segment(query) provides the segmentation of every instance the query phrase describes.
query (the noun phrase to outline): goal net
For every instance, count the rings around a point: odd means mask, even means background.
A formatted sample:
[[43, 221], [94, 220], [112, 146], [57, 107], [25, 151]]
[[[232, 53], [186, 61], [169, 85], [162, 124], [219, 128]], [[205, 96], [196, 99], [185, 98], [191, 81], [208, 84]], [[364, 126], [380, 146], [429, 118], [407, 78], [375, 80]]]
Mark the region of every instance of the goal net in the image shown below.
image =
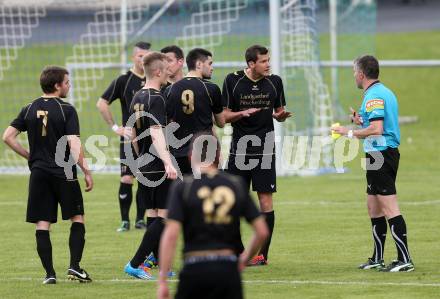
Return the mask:
[[[245, 67], [244, 52], [251, 44], [261, 44], [270, 47], [270, 31], [269, 0], [97, 0], [93, 1], [79, 0], [64, 1], [58, 0], [0, 0], [0, 88], [6, 92], [0, 94], [1, 128], [5, 128], [18, 113], [20, 108], [41, 94], [38, 81], [39, 74], [45, 65], [53, 64], [66, 66], [70, 70], [72, 86], [68, 100], [78, 109], [83, 143], [104, 153], [106, 160], [100, 162], [92, 153], [86, 152], [96, 171], [119, 171], [119, 138], [107, 127], [96, 108], [96, 102], [113, 79], [131, 66], [131, 49], [136, 41], [149, 41], [155, 51], [172, 44], [180, 45], [186, 52], [195, 47], [204, 47], [213, 52], [215, 68], [212, 80], [221, 87], [226, 74]], [[337, 59], [353, 60], [357, 56], [364, 53], [374, 53], [375, 2], [371, 0], [343, 0], [337, 1], [337, 49], [331, 49], [329, 24], [330, 14], [329, 0], [280, 0], [279, 16], [281, 44], [281, 75], [284, 82], [288, 110], [294, 112], [294, 117], [283, 125], [283, 133], [292, 146], [285, 149], [283, 158], [290, 163], [298, 150], [299, 136], [309, 136], [305, 150], [309, 156], [313, 153], [313, 136], [327, 136], [329, 126], [343, 106], [343, 100], [353, 96], [351, 71], [346, 69], [337, 69], [336, 76], [320, 66], [321, 60], [330, 60], [332, 51], [337, 51]], [[26, 162], [2, 144], [0, 148], [0, 172], [18, 172], [26, 169]], [[331, 165], [331, 147], [321, 147], [320, 151], [321, 159], [317, 166], [309, 161], [303, 165], [303, 170], [314, 169], [319, 171]], [[231, 128], [227, 127], [219, 132], [225, 150], [229, 144]], [[121, 124], [120, 105], [116, 103], [111, 106], [116, 122]], [[285, 174], [298, 173], [297, 169], [287, 168]], [[20, 133], [20, 140], [25, 143], [26, 135]], [[102, 137], [88, 138], [94, 134]]]

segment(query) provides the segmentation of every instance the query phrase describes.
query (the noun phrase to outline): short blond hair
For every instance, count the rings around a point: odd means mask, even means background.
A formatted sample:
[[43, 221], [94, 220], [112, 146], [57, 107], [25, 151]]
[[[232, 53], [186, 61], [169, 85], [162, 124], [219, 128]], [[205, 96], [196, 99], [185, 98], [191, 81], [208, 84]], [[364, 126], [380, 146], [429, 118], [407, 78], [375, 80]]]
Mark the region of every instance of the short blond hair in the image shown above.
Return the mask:
[[161, 71], [164, 67], [164, 66], [163, 62], [168, 60], [166, 59], [168, 59], [166, 55], [162, 53], [158, 52], [152, 52], [145, 55], [142, 60], [145, 75], [147, 78], [151, 78], [153, 76], [153, 72], [157, 70], [157, 69], [161, 69]]

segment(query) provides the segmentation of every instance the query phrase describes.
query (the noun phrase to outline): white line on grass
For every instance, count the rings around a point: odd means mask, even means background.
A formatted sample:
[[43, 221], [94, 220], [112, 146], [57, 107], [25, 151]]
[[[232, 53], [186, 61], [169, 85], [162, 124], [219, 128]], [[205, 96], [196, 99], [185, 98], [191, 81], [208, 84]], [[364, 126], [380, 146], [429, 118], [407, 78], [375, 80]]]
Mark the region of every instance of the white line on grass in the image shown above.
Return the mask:
[[[302, 285], [347, 285], [370, 286], [389, 286], [412, 287], [440, 287], [440, 283], [429, 283], [407, 282], [375, 282], [353, 281], [338, 281], [304, 280], [242, 280], [246, 284], [279, 284]], [[97, 283], [156, 283], [156, 280], [123, 279], [97, 279], [99, 280], [92, 280]], [[32, 278], [8, 278], [6, 279], [0, 278], [0, 281], [6, 282], [19, 281], [42, 281], [42, 279]], [[69, 280], [64, 279], [57, 279], [58, 281], [67, 282]], [[167, 280], [170, 282], [174, 283], [178, 282], [178, 280]]]

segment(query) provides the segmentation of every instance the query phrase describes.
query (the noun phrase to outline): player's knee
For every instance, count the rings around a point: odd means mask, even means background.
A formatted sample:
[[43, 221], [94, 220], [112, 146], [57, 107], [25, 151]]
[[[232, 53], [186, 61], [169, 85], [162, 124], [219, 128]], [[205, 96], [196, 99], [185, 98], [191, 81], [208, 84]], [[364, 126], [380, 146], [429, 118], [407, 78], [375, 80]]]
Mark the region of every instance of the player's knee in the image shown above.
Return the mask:
[[398, 205], [396, 196], [394, 195], [386, 195], [384, 196], [379, 196], [378, 195], [382, 213], [386, 216], [387, 219], [389, 219], [397, 216], [400, 215], [400, 210]]
[[370, 218], [378, 218], [384, 216], [384, 214], [381, 208], [376, 206], [370, 206], [369, 204], [368, 209], [368, 214]]
[[147, 209], [146, 212], [147, 217], [156, 217], [158, 216], [158, 212], [157, 209]]
[[38, 221], [36, 224], [36, 230], [49, 230], [50, 226], [51, 223], [46, 221]]
[[262, 212], [269, 212], [273, 210], [273, 207], [272, 194], [259, 194], [259, 196], [260, 208]]
[[165, 209], [158, 209], [157, 214], [158, 212], [158, 216], [162, 218], [166, 218], [167, 216], [167, 210]]
[[128, 184], [133, 184], [133, 177], [129, 175], [125, 175], [121, 177], [121, 183]]
[[84, 222], [84, 216], [82, 215], [76, 215], [72, 217], [69, 219], [73, 222], [85, 223]]
[[387, 207], [382, 210], [386, 218], [389, 219], [393, 218], [401, 214], [399, 209], [397, 208], [393, 208]]
[[273, 206], [270, 202], [270, 204], [266, 203], [268, 204], [260, 204], [260, 205], [261, 212], [265, 212], [264, 213], [273, 211]]

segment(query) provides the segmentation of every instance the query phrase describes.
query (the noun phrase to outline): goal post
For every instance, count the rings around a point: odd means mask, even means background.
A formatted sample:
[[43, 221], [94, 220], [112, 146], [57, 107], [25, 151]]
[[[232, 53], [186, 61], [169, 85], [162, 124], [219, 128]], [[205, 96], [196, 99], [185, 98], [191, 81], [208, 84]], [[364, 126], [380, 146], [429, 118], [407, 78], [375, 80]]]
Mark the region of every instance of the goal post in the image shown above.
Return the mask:
[[[7, 95], [0, 95], [2, 113], [1, 126], [6, 127], [22, 106], [41, 94], [36, 78], [44, 66], [50, 64], [65, 65], [70, 71], [72, 87], [68, 100], [76, 107], [79, 112], [83, 142], [91, 135], [101, 135], [107, 138], [107, 145], [101, 148], [108, 158], [103, 168], [92, 156], [91, 163], [104, 172], [117, 171], [119, 163], [119, 139], [105, 124], [96, 108], [96, 101], [114, 78], [131, 66], [130, 58], [132, 45], [139, 40], [149, 41], [155, 51], [167, 45], [177, 44], [187, 51], [194, 47], [204, 47], [213, 52], [215, 69], [212, 80], [220, 86], [226, 74], [245, 67], [244, 52], [247, 47], [256, 43], [268, 46], [271, 51], [272, 71], [283, 78], [286, 93], [287, 109], [295, 115], [283, 124], [275, 123], [278, 137], [324, 135], [323, 129], [330, 123], [339, 100], [331, 96], [340, 85], [332, 83], [328, 75], [329, 66], [340, 70], [337, 75], [340, 82], [345, 74], [345, 66], [350, 64], [354, 56], [374, 49], [372, 39], [362, 40], [362, 30], [353, 33], [353, 18], [361, 22], [365, 19], [371, 23], [375, 16], [375, 3], [371, 0], [337, 0], [337, 61], [330, 55], [328, 23], [329, 19], [329, 0], [138, 0], [72, 0], [67, 2], [60, 0], [7, 0], [8, 6], [2, 6], [0, 26], [6, 37], [0, 41], [0, 88], [11, 90]], [[26, 163], [2, 144], [0, 148], [0, 171], [14, 172], [26, 168]], [[114, 103], [111, 107], [116, 120], [120, 123], [120, 106]], [[278, 174], [294, 174], [299, 172], [282, 169], [278, 160]], [[219, 135], [228, 137], [232, 131], [229, 126]], [[277, 157], [282, 158], [282, 146], [277, 146]], [[21, 133], [20, 137], [25, 141], [25, 135]], [[366, 45], [361, 49], [357, 44]], [[326, 167], [323, 163], [318, 170]]]

